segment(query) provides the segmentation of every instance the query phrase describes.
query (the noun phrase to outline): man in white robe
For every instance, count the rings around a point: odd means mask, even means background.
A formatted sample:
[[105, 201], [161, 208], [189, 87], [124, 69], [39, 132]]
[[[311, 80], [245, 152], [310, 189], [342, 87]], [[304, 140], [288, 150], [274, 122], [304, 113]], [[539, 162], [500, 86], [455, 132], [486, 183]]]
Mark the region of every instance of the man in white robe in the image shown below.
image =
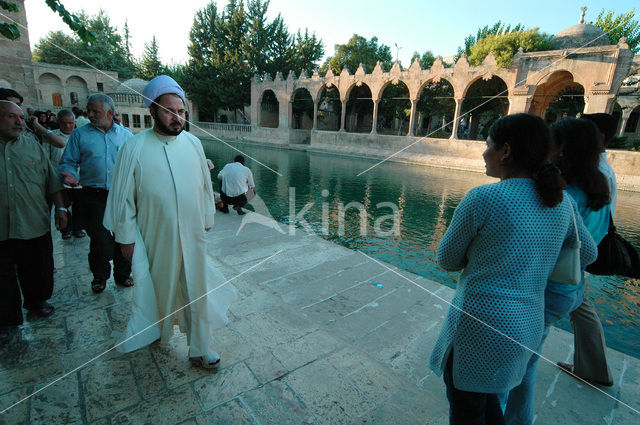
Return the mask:
[[113, 173], [114, 177], [105, 212], [104, 226], [114, 232], [116, 241], [121, 244], [124, 257], [132, 260], [133, 272], [137, 284], [134, 291], [133, 312], [128, 324], [125, 341], [119, 350], [128, 352], [150, 343], [159, 338], [166, 342], [171, 336], [176, 317], [182, 331], [187, 334], [190, 362], [206, 368], [215, 367], [221, 359], [210, 347], [213, 329], [227, 323], [226, 310], [236, 297], [235, 287], [224, 283], [224, 277], [208, 263], [206, 233], [213, 226], [214, 201], [209, 172], [201, 143], [196, 137], [183, 130], [185, 119], [184, 91], [169, 76], [158, 76], [142, 92], [154, 121], [154, 127], [131, 138], [120, 151]]

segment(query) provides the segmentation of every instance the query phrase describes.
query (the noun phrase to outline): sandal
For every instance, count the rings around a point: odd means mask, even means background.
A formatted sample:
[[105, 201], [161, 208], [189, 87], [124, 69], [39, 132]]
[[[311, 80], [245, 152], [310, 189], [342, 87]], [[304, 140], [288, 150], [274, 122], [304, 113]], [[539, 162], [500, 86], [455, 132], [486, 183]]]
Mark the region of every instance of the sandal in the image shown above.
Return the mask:
[[106, 287], [106, 281], [102, 279], [97, 279], [96, 277], [91, 283], [91, 288], [94, 293], [99, 293], [103, 292]]
[[214, 369], [219, 366], [221, 360], [219, 355], [213, 351], [203, 356], [193, 357], [189, 357], [189, 362], [195, 366], [200, 367], [204, 369]]
[[117, 281], [116, 279], [115, 283], [119, 286], [126, 287], [132, 287], [134, 284], [134, 282], [132, 278], [130, 277], [122, 281]]

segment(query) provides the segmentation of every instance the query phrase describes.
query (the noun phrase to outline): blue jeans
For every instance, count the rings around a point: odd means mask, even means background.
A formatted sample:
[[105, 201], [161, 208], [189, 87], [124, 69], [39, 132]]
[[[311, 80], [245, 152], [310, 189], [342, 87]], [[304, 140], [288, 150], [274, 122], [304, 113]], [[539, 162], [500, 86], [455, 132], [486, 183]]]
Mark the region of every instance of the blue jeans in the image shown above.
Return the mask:
[[584, 284], [579, 285], [574, 291], [564, 293], [554, 292], [551, 283], [545, 292], [545, 326], [540, 344], [528, 362], [526, 371], [521, 383], [510, 391], [499, 396], [501, 404], [506, 406], [504, 416], [507, 425], [532, 425], [534, 417], [534, 393], [537, 374], [537, 365], [543, 344], [550, 331], [551, 326], [563, 317], [576, 309], [582, 304], [586, 288]]

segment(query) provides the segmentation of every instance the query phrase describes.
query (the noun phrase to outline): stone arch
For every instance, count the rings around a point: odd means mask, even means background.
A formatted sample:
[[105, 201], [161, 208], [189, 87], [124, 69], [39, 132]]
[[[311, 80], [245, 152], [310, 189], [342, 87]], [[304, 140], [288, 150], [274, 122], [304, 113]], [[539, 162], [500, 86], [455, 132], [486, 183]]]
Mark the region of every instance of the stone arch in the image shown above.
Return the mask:
[[279, 124], [279, 102], [274, 91], [270, 89], [265, 89], [260, 96], [260, 126], [264, 127], [277, 128]]
[[558, 70], [544, 77], [537, 86], [528, 112], [545, 118], [546, 122], [553, 122], [565, 115], [570, 116], [574, 116], [584, 110], [585, 101], [584, 100], [584, 86], [574, 80], [574, 76], [571, 72], [564, 70]]
[[426, 136], [438, 138], [448, 138], [451, 131], [451, 125], [446, 124], [453, 122], [455, 111], [455, 89], [452, 83], [448, 79], [440, 78], [437, 82], [432, 79], [425, 81], [420, 88], [418, 95], [418, 99], [416, 108], [418, 115], [415, 134], [419, 136]]
[[89, 95], [88, 86], [86, 82], [83, 78], [74, 75], [66, 79], [65, 86], [66, 90], [69, 95], [69, 99], [68, 100], [71, 105], [75, 106], [79, 105], [84, 106]]
[[318, 92], [317, 96], [318, 102], [317, 125], [317, 130], [327, 130], [338, 131], [340, 128], [340, 124], [342, 109], [342, 104], [338, 87], [330, 83], [322, 86]]
[[56, 75], [49, 72], [45, 72], [38, 77], [39, 88], [41, 95], [41, 102], [46, 106], [61, 106], [56, 104], [61, 102], [64, 91], [63, 85], [61, 79]]
[[489, 79], [482, 77], [475, 78], [468, 83], [464, 90], [464, 98], [462, 104], [458, 132], [458, 139], [482, 140], [486, 139], [489, 127], [499, 118], [508, 114], [509, 109], [508, 90], [506, 82], [500, 77], [496, 75], [492, 75]]
[[360, 85], [354, 84], [347, 91], [346, 111], [345, 120], [345, 130], [349, 132], [355, 132], [366, 133], [371, 132], [372, 128], [373, 108], [373, 103], [372, 92], [369, 86], [365, 83], [361, 83]]
[[630, 114], [628, 119], [626, 123], [622, 134], [633, 135], [637, 134], [640, 126], [638, 125], [640, 121], [640, 104], [634, 108]]
[[296, 129], [311, 129], [313, 125], [314, 102], [310, 92], [307, 88], [299, 87], [294, 92], [291, 98], [292, 100], [292, 110], [291, 128]]
[[406, 135], [408, 130], [409, 114], [411, 108], [410, 93], [409, 88], [406, 83], [398, 79], [395, 85], [391, 80], [385, 83], [379, 90], [378, 109], [376, 124], [377, 132], [384, 134], [398, 135], [402, 134]]

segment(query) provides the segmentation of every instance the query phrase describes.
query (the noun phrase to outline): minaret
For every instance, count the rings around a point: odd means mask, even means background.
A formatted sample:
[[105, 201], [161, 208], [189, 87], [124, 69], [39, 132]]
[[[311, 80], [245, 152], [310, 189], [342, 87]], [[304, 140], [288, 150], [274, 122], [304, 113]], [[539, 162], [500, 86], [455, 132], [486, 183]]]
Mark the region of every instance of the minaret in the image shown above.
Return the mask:
[[23, 106], [37, 106], [38, 102], [36, 97], [36, 93], [34, 75], [31, 57], [28, 28], [24, 0], [13, 0], [19, 9], [18, 12], [9, 12], [5, 10], [0, 10], [4, 16], [0, 15], [0, 21], [5, 22], [17, 21], [20, 32], [20, 37], [16, 40], [9, 40], [0, 35], [0, 87], [8, 87], [13, 89], [20, 93], [24, 98]]

